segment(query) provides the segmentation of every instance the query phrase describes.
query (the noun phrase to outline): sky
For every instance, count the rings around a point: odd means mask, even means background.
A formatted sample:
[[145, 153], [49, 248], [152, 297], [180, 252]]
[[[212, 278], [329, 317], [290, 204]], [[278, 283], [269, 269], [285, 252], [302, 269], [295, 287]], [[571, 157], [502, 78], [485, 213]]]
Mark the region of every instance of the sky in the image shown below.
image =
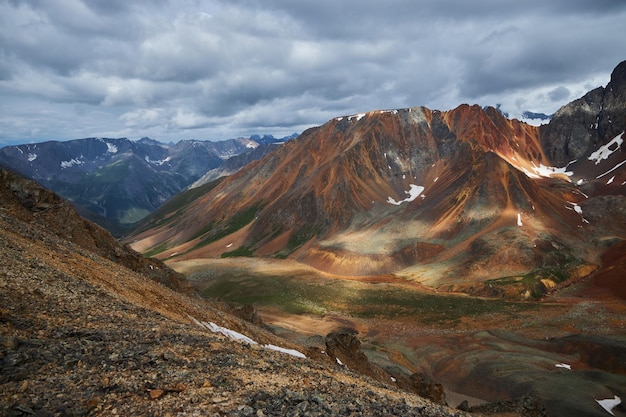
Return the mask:
[[337, 117], [375, 110], [422, 106], [445, 111], [462, 104], [501, 105], [502, 110], [516, 117], [526, 110], [550, 114], [593, 88], [607, 85], [612, 69], [626, 57], [626, 0], [374, 0], [0, 0], [0, 145], [93, 137], [149, 137], [165, 142], [187, 139], [220, 140], [256, 134], [290, 135]]

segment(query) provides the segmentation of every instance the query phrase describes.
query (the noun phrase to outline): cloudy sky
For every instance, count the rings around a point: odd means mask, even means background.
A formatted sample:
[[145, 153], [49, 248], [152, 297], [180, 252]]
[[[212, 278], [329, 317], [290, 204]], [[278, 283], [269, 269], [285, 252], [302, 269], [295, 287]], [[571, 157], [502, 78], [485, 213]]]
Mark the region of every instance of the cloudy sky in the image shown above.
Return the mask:
[[138, 138], [148, 136], [165, 142], [191, 138], [215, 140], [266, 133], [282, 136], [324, 123], [332, 117], [379, 109], [402, 108], [421, 105], [445, 111], [462, 103], [496, 105], [515, 116], [526, 110], [550, 113], [593, 88], [606, 85], [612, 69], [626, 57], [626, 0], [609, 0], [256, 0], [0, 0], [0, 146], [16, 143], [97, 136]]

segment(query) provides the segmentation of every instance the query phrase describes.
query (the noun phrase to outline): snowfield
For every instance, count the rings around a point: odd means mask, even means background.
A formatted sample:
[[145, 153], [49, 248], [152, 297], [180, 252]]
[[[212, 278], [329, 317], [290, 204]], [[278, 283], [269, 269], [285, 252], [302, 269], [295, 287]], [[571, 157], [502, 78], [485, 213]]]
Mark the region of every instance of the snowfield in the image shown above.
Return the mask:
[[621, 403], [621, 399], [619, 396], [615, 395], [613, 399], [610, 399], [596, 400], [599, 405], [606, 410], [609, 414], [614, 415], [615, 415], [613, 411], [612, 410]]
[[625, 132], [623, 132], [614, 138], [608, 143], [600, 148], [589, 156], [589, 160], [595, 161], [595, 164], [598, 165], [602, 161], [608, 159], [615, 151], [619, 150], [623, 142], [623, 136]]
[[401, 201], [397, 201], [391, 197], [388, 197], [387, 202], [394, 205], [399, 205], [403, 203], [413, 201], [422, 194], [425, 189], [425, 187], [413, 184], [410, 184], [410, 189], [404, 192], [409, 196]]

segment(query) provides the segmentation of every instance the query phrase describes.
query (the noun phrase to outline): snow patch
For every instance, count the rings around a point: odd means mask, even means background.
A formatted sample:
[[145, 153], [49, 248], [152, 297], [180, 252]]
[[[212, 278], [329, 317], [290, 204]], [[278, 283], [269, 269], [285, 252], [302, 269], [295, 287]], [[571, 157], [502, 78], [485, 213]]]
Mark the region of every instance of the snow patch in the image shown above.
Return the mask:
[[169, 157], [169, 156], [162, 160], [152, 160], [147, 156], [144, 157], [145, 161], [149, 163], [157, 166], [161, 166], [166, 163], [170, 161], [171, 161], [171, 157]]
[[612, 176], [607, 182], [606, 185], [607, 183], [607, 185], [612, 183], [614, 181], [615, 177], [616, 176]]
[[196, 323], [214, 333], [218, 333], [223, 335], [233, 340], [243, 342], [252, 345], [259, 344], [247, 336], [243, 334], [227, 328], [218, 325], [212, 322], [201, 322], [195, 319], [194, 320]]
[[571, 370], [571, 365], [563, 363], [558, 363], [554, 366], [558, 368], [562, 368], [566, 369]]
[[[252, 345], [258, 345], [258, 343], [244, 334], [238, 332], [218, 325], [212, 322], [202, 322], [191, 316], [188, 316], [194, 323], [214, 333], [222, 334], [232, 340], [238, 341]], [[306, 355], [294, 349], [283, 348], [272, 344], [260, 345], [264, 348], [300, 358], [306, 358]]]
[[626, 163], [626, 160], [619, 163], [614, 167], [608, 171], [607, 171], [604, 173], [597, 176], [596, 179], [598, 179], [614, 171]]
[[583, 222], [588, 224], [590, 222], [585, 218], [584, 218], [582, 209], [577, 203], [571, 202], [568, 201], [567, 203], [572, 205], [572, 207], [564, 206], [568, 209], [573, 210], [581, 216]]
[[567, 171], [567, 167], [572, 163], [577, 161], [571, 161], [567, 166], [559, 168], [560, 167], [552, 167], [546, 166], [540, 163], [537, 167], [533, 161], [532, 164], [532, 170], [535, 172], [531, 172], [526, 169], [522, 168], [523, 171], [528, 177], [537, 179], [543, 177], [551, 177], [554, 175], [561, 174], [565, 175], [569, 177], [574, 175], [573, 171]]
[[302, 358], [306, 358], [306, 356], [302, 353], [294, 349], [289, 349], [269, 344], [263, 346], [265, 347], [265, 348], [276, 351], [296, 357]]
[[110, 153], [114, 154], [118, 152], [118, 147], [110, 143], [106, 142], [107, 148], [107, 152]]
[[27, 160], [30, 162], [31, 162], [37, 159], [38, 155], [33, 153], [29, 153], [27, 156]]
[[614, 138], [608, 143], [606, 145], [602, 146], [596, 151], [591, 154], [587, 159], [595, 161], [595, 164], [598, 165], [601, 161], [609, 158], [609, 156], [620, 148], [623, 142], [623, 138], [624, 132]]
[[597, 403], [611, 415], [615, 415], [613, 411], [612, 411], [617, 405], [621, 404], [621, 399], [619, 396], [615, 395], [613, 399], [608, 399], [596, 400]]
[[405, 202], [413, 202], [416, 198], [420, 196], [425, 189], [425, 187], [413, 184], [410, 184], [410, 189], [404, 192], [409, 196], [401, 201], [397, 201], [391, 197], [388, 197], [387, 202], [394, 205], [399, 205]]
[[576, 212], [581, 215], [583, 214], [582, 209], [577, 203], [571, 202], [567, 202], [572, 205], [572, 208], [568, 207], [566, 208], [571, 209], [572, 209]]
[[354, 119], [356, 119], [357, 122], [362, 119], [362, 118], [366, 116], [366, 113], [358, 113], [360, 114], [353, 115], [348, 117], [348, 120], [351, 121]]
[[523, 225], [521, 218], [521, 213], [518, 212], [517, 217], [517, 225], [520, 227], [524, 226]]
[[336, 362], [341, 366], [345, 366], [345, 364], [338, 358], [336, 358]]
[[84, 164], [84, 160], [83, 162], [82, 160], [73, 158], [74, 159], [72, 159], [68, 161], [61, 161], [61, 163], [60, 164], [63, 169], [69, 168], [73, 166], [80, 165]]

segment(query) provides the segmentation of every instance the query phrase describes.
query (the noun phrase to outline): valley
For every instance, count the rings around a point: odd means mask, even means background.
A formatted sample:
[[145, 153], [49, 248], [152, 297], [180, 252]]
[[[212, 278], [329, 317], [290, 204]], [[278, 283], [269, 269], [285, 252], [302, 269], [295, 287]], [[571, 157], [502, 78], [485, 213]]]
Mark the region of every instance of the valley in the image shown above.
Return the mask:
[[440, 292], [392, 275], [355, 277], [327, 274], [293, 261], [244, 258], [228, 258], [169, 262], [170, 266], [187, 276], [194, 287], [205, 297], [237, 305], [250, 304], [255, 306], [264, 324], [274, 333], [295, 343], [324, 350], [324, 336], [342, 327], [355, 328], [362, 343], [361, 349], [372, 362], [396, 377], [420, 373], [443, 385], [448, 405], [457, 406], [464, 401], [477, 409], [487, 403], [528, 397], [538, 399], [546, 408], [549, 415], [604, 415], [595, 400], [600, 397], [612, 398], [613, 393], [626, 390], [624, 358], [626, 343], [626, 303], [607, 289], [585, 280], [575, 280], [560, 286], [539, 301], [525, 302]]

